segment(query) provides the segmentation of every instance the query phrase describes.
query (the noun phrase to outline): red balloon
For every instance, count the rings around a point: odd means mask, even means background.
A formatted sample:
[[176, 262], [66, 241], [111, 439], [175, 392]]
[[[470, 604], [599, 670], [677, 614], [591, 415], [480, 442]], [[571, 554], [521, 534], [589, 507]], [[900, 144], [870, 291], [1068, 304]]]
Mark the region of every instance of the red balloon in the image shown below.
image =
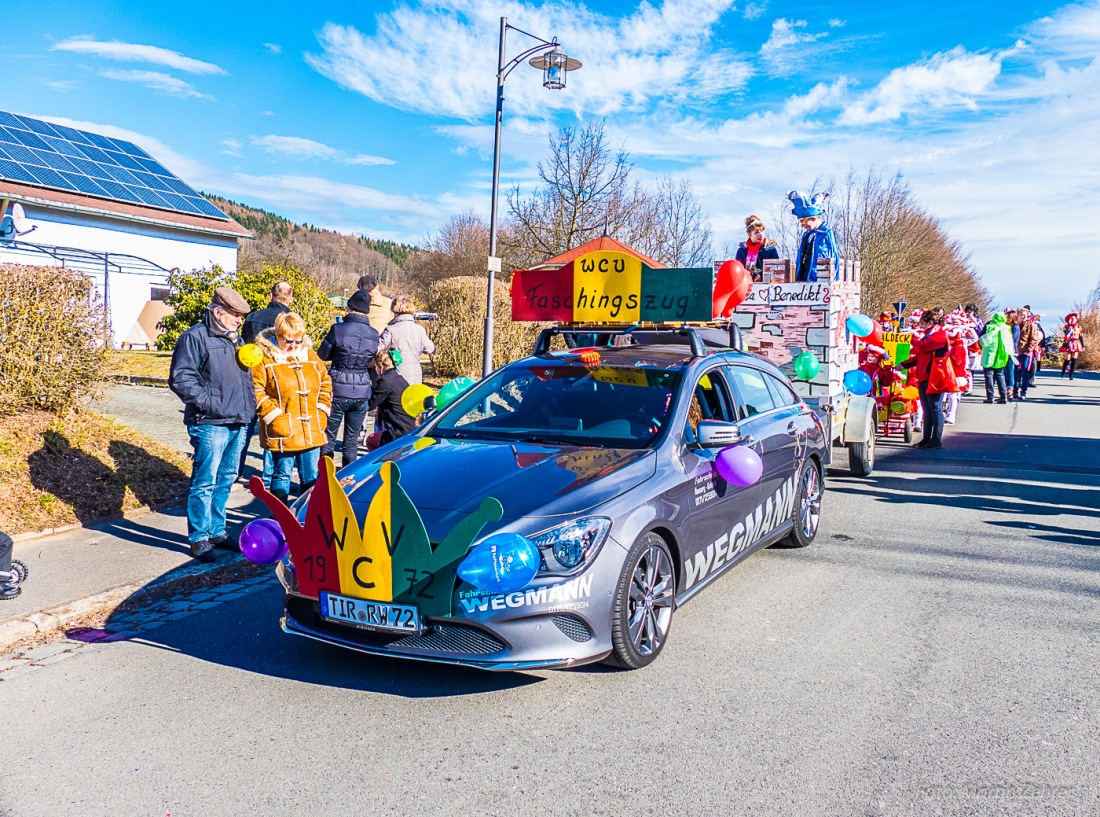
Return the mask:
[[861, 339], [865, 344], [881, 347], [883, 343], [882, 328], [880, 324], [876, 322], [873, 330], [871, 334]]
[[365, 441], [367, 449], [372, 451], [379, 447], [382, 434], [382, 432], [374, 432], [367, 436]]
[[721, 264], [717, 273], [712, 301], [712, 317], [729, 317], [732, 313], [747, 297], [752, 287], [752, 276], [740, 262], [735, 260], [727, 260]]

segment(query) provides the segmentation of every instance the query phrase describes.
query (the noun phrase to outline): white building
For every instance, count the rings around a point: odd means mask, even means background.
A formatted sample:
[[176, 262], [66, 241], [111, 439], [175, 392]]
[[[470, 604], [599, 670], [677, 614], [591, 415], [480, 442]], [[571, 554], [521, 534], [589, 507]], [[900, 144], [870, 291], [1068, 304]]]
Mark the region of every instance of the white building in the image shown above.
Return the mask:
[[175, 268], [189, 270], [218, 265], [229, 271], [237, 269], [237, 241], [252, 236], [134, 144], [0, 111], [0, 214], [13, 214], [16, 203], [22, 207], [26, 221], [5, 220], [6, 231], [0, 231], [0, 262], [76, 268], [92, 275], [108, 307], [116, 345], [151, 343], [156, 334], [156, 322], [168, 311], [163, 302], [167, 272]]

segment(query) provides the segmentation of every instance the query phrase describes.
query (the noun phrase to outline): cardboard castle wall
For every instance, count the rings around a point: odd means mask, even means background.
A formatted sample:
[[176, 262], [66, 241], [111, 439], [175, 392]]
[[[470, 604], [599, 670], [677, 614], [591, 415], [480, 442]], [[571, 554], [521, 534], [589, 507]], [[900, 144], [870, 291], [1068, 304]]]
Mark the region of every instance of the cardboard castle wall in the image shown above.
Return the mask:
[[[746, 350], [760, 355], [781, 368], [802, 396], [827, 401], [843, 391], [843, 374], [859, 365], [854, 340], [844, 327], [848, 317], [860, 312], [860, 270], [858, 261], [842, 260], [835, 271], [828, 260], [819, 265], [817, 283], [786, 284], [756, 283], [748, 299], [734, 311], [732, 318], [742, 329]], [[810, 382], [799, 380], [793, 369], [793, 359], [805, 351], [813, 352], [822, 364], [818, 375]]]

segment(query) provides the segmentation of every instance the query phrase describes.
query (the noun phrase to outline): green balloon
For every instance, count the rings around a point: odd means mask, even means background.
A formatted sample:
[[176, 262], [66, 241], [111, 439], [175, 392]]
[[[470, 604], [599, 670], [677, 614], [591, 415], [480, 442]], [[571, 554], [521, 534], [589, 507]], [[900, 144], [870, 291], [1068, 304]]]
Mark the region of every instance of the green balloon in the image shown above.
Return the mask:
[[804, 352], [795, 358], [793, 363], [795, 373], [800, 379], [808, 381], [813, 379], [820, 372], [820, 363], [816, 356], [811, 352]]
[[446, 383], [439, 391], [436, 397], [436, 405], [437, 409], [442, 409], [452, 402], [461, 394], [475, 384], [476, 381], [468, 377], [460, 376]]

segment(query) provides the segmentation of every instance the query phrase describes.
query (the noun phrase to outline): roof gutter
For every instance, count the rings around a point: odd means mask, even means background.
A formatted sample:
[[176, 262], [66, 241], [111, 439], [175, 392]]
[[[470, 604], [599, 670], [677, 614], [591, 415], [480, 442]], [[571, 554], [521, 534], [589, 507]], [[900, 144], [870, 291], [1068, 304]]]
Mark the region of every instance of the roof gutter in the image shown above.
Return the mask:
[[6, 191], [0, 193], [4, 201], [20, 200], [44, 206], [82, 214], [89, 213], [132, 223], [145, 224], [242, 239], [255, 239], [254, 235], [247, 231], [240, 233], [197, 225], [183, 224], [152, 218], [120, 213], [113, 211], [43, 199], [17, 192]]

